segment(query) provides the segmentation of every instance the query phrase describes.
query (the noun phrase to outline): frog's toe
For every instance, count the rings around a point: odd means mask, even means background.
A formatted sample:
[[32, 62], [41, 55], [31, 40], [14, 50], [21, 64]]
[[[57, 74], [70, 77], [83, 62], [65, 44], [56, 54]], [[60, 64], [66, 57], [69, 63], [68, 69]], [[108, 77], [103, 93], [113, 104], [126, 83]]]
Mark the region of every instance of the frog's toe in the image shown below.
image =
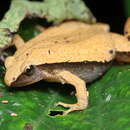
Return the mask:
[[68, 104], [61, 102], [59, 102], [55, 105], [59, 105], [62, 106], [66, 108], [70, 108], [62, 113], [64, 114], [62, 115], [67, 115], [69, 113], [73, 111], [82, 110], [88, 107], [86, 106], [88, 105], [82, 104], [77, 104], [79, 103], [75, 104]]
[[68, 104], [61, 102], [59, 102], [54, 105], [58, 106], [62, 106], [66, 108], [69, 108], [73, 106], [73, 104]]

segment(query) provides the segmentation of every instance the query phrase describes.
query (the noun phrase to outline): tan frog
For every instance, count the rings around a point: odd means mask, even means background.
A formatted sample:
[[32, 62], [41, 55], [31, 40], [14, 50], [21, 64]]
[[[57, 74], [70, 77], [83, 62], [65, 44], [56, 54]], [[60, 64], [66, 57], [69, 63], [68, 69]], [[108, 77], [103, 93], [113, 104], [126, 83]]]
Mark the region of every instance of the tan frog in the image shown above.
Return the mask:
[[[17, 47], [17, 50], [13, 56], [6, 58], [5, 63], [6, 71], [5, 78], [5, 82], [8, 86], [13, 87], [17, 87], [24, 86], [43, 80], [54, 82], [59, 82], [63, 84], [67, 83], [73, 85], [76, 90], [77, 104], [67, 104], [62, 102], [56, 103], [69, 109], [62, 114], [67, 114], [70, 112], [77, 110], [82, 110], [88, 107], [88, 97], [89, 95], [86, 89], [86, 83], [91, 82], [96, 79], [104, 73], [108, 68], [111, 64], [114, 59], [116, 59], [119, 61], [128, 62], [130, 61], [130, 57], [128, 52], [130, 52], [130, 43], [127, 38], [129, 31], [126, 37], [118, 34], [112, 33], [109, 32], [109, 25], [100, 23], [89, 25], [91, 24], [87, 24], [80, 22], [67, 22], [58, 26], [52, 27], [46, 30], [42, 33], [36, 37], [24, 44], [23, 40], [17, 35], [14, 38], [13, 44]], [[127, 26], [129, 23], [128, 21], [125, 27], [125, 31], [128, 29]]]

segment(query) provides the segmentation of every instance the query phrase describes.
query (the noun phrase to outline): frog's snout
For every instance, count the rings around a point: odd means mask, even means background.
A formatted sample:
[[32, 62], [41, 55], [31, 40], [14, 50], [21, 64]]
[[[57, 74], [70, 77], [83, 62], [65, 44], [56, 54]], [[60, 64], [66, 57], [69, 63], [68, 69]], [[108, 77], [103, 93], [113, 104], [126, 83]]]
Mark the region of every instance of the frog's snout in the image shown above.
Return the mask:
[[8, 87], [12, 87], [12, 83], [16, 81], [17, 79], [16, 74], [14, 77], [14, 73], [12, 72], [15, 72], [11, 70], [13, 69], [8, 70], [7, 68], [6, 71], [4, 78], [5, 83]]
[[8, 87], [12, 87], [12, 82], [16, 80], [14, 77], [10, 80], [6, 75], [5, 73], [5, 78], [4, 79], [5, 83]]

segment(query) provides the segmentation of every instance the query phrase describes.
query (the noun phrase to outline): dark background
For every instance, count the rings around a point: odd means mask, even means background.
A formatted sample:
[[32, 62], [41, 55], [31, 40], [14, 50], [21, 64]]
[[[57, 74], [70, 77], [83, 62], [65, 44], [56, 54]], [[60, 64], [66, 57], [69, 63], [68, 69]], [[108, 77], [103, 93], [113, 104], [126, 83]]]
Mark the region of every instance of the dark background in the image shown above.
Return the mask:
[[123, 28], [125, 20], [126, 20], [124, 6], [124, 1], [126, 0], [84, 0], [84, 1], [86, 4], [91, 10], [94, 15], [97, 19], [97, 21], [108, 23], [109, 23], [112, 29], [110, 30], [114, 31], [123, 33], [122, 32]]
[[[114, 31], [122, 33], [124, 23], [126, 19], [125, 15], [124, 10], [123, 0], [84, 0], [84, 1], [86, 4], [90, 9], [93, 13], [95, 17], [96, 17], [98, 21], [102, 22], [109, 23], [111, 27], [111, 30]], [[11, 0], [3, 0], [1, 1], [0, 2], [0, 19], [2, 18], [4, 14], [9, 8]], [[37, 0], [33, 0], [31, 1], [35, 1]], [[41, 1], [43, 0], [38, 0]]]

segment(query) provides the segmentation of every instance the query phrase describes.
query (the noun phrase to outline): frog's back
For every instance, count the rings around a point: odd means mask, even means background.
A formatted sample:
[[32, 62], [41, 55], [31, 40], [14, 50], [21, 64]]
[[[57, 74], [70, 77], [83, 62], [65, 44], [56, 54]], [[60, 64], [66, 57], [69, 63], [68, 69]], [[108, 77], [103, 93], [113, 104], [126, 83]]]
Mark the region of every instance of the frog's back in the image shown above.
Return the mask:
[[[70, 63], [75, 62], [82, 62], [87, 61], [94, 62], [92, 61], [103, 62], [108, 62], [112, 60], [115, 56], [115, 49], [113, 45], [112, 43], [111, 45], [111, 36], [107, 34], [99, 34], [87, 39], [82, 40], [78, 39], [73, 39], [73, 41], [72, 42], [69, 38], [69, 43], [67, 43], [55, 44], [53, 47], [52, 45], [45, 47], [42, 48], [42, 47], [30, 49], [28, 52], [26, 52], [24, 58], [25, 58], [26, 62], [26, 64], [31, 64], [35, 65], [44, 64], [61, 63], [66, 62]], [[21, 58], [23, 57], [21, 56], [20, 56]], [[27, 56], [26, 53], [28, 54]]]
[[[44, 34], [47, 34], [46, 37], [40, 38], [42, 39], [37, 40], [38, 37], [42, 37], [43, 34], [35, 38], [27, 43], [26, 44], [22, 49], [17, 51], [14, 56], [18, 59], [26, 61], [25, 62], [25, 64], [31, 64], [35, 65], [46, 64], [61, 63], [66, 62], [70, 63], [75, 62], [93, 61], [102, 62], [111, 61], [115, 56], [115, 49], [112, 42], [111, 43], [112, 39], [111, 34], [107, 33], [108, 29], [107, 26], [101, 25], [95, 25], [92, 27], [89, 25], [82, 24], [84, 25], [75, 27], [71, 29], [67, 28], [66, 27], [64, 31], [62, 26], [68, 26], [63, 24], [60, 28], [53, 29]], [[53, 34], [56, 30], [61, 32], [62, 33]]]

